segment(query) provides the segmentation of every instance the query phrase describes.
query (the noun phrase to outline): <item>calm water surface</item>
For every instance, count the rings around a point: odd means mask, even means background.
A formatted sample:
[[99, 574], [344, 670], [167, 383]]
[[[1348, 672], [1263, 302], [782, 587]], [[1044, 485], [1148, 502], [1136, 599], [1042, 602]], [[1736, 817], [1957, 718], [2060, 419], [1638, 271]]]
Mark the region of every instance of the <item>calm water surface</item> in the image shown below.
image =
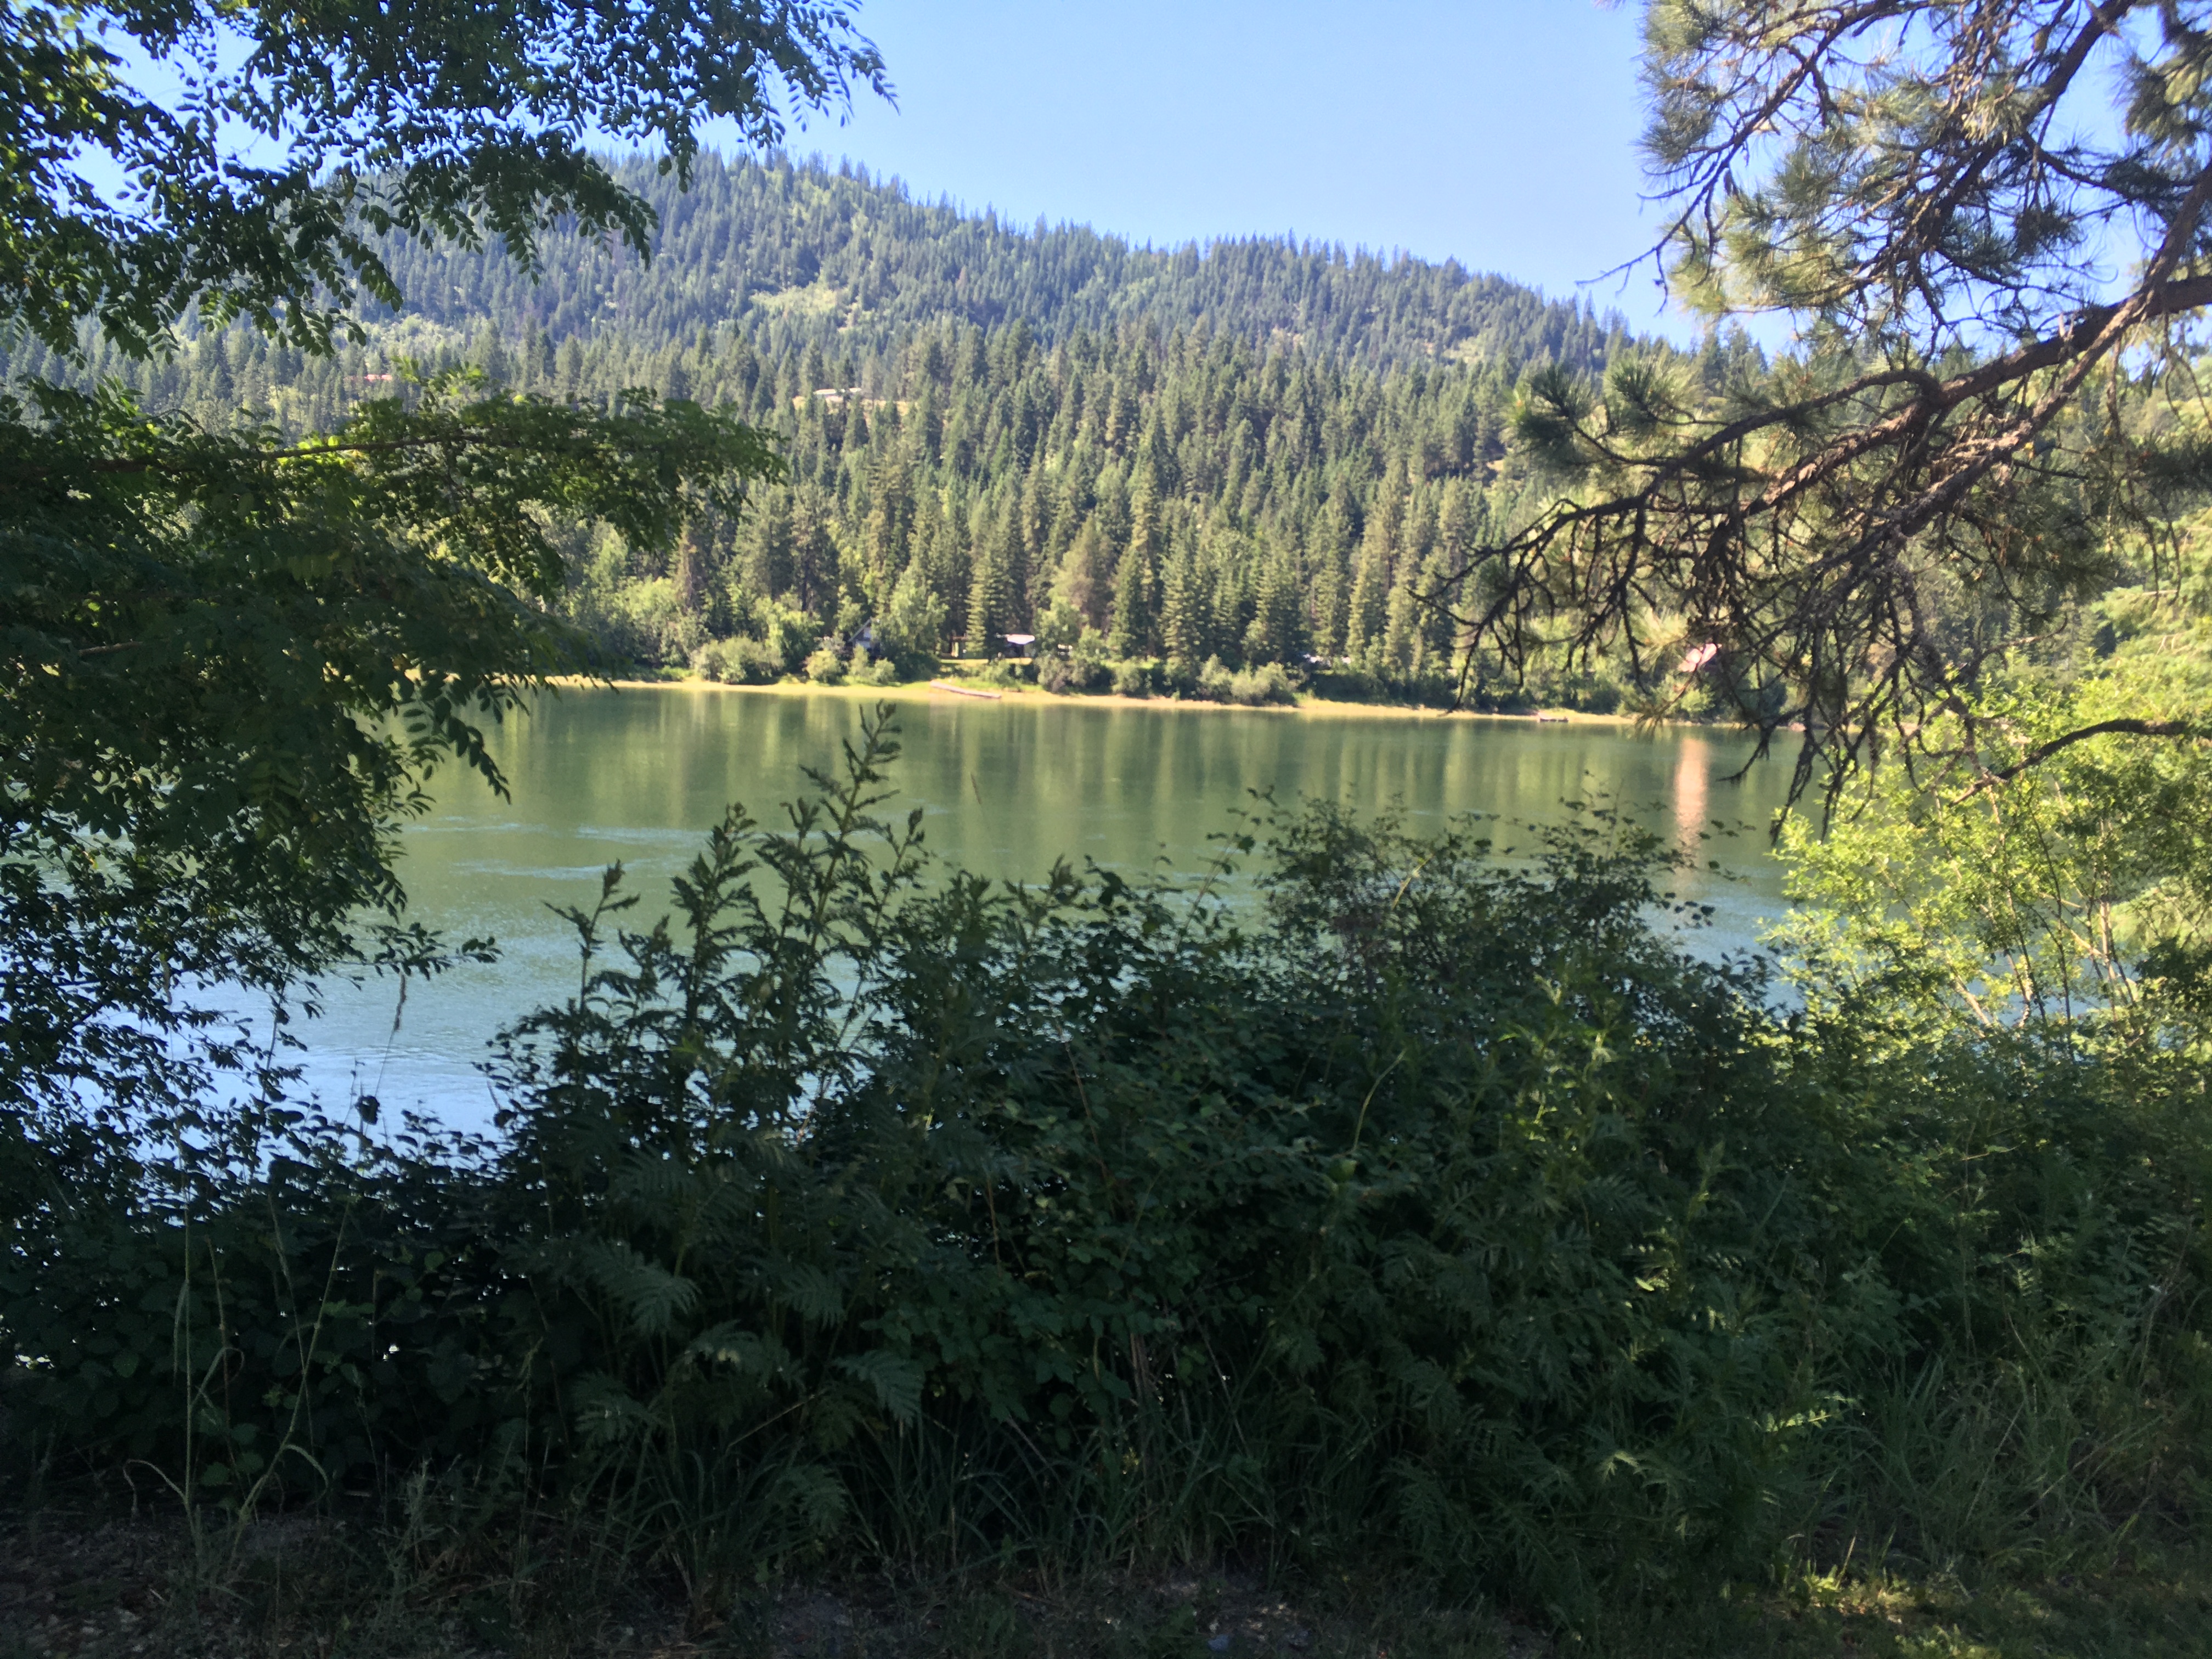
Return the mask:
[[[940, 696], [901, 701], [896, 811], [924, 807], [927, 847], [942, 860], [994, 876], [1034, 880], [1060, 856], [1135, 874], [1159, 866], [1196, 872], [1255, 789], [1401, 811], [1416, 829], [1471, 811], [1547, 823], [1566, 816], [1562, 802], [1601, 795], [1667, 836], [1692, 842], [1717, 823], [1743, 830], [1696, 844], [1723, 867], [1679, 879], [1680, 894], [1716, 907], [1700, 949], [1745, 946], [1782, 903], [1763, 829], [1782, 797], [1784, 765], [1764, 763], [1740, 786], [1723, 781], [1749, 751], [1732, 736], [1585, 724], [1100, 706], [1039, 697], [994, 702]], [[407, 831], [402, 869], [418, 918], [451, 934], [495, 937], [502, 958], [413, 988], [402, 1007], [389, 984], [341, 994], [307, 1033], [309, 1081], [330, 1100], [374, 1091], [389, 1107], [422, 1106], [454, 1122], [482, 1124], [492, 1103], [477, 1066], [493, 1032], [523, 1012], [573, 994], [578, 976], [573, 933], [550, 907], [590, 902], [605, 866], [621, 860], [644, 900], [628, 919], [637, 924], [664, 910], [667, 878], [686, 864], [729, 801], [744, 801], [761, 820], [803, 788], [802, 766], [831, 766], [867, 706], [860, 698], [671, 688], [563, 692], [497, 732], [493, 747], [513, 786], [503, 801], [472, 777], [444, 773], [436, 811]]]

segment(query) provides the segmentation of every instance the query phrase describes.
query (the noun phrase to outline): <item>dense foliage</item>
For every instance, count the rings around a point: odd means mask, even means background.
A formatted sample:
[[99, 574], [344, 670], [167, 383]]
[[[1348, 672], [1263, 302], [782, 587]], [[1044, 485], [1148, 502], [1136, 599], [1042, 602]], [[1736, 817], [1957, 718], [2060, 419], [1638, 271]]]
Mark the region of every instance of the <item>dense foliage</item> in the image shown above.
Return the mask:
[[421, 386], [412, 408], [372, 401], [330, 439], [283, 447], [264, 432], [214, 434], [181, 418], [150, 422], [124, 398], [42, 390], [36, 422], [0, 402], [0, 468], [10, 510], [0, 527], [7, 660], [0, 729], [0, 1109], [11, 1116], [118, 1109], [155, 1115], [207, 1062], [238, 1063], [237, 1034], [195, 998], [205, 988], [281, 1000], [324, 967], [368, 957], [420, 970], [441, 959], [440, 946], [403, 919], [392, 842], [441, 761], [498, 775], [481, 729], [544, 675], [579, 660], [578, 644], [530, 600], [557, 592], [562, 570], [538, 517], [548, 507], [602, 517], [643, 542], [674, 538], [690, 477], [733, 505], [729, 480], [773, 465], [750, 429], [686, 404], [586, 412], [538, 399], [485, 398], [465, 376]]
[[1170, 249], [1142, 248], [1080, 225], [1015, 227], [994, 215], [916, 201], [895, 180], [770, 152], [758, 160], [701, 154], [684, 192], [635, 158], [613, 167], [612, 175], [653, 206], [660, 223], [651, 264], [616, 246], [571, 244], [533, 280], [495, 247], [475, 252], [395, 240], [388, 258], [411, 300], [405, 315], [465, 335], [488, 321], [562, 343], [611, 333], [655, 350], [690, 342], [701, 330], [738, 325], [770, 356], [811, 346], [860, 361], [895, 354], [920, 330], [951, 324], [994, 329], [1024, 320], [1049, 344], [1079, 333], [1202, 329], [1262, 344], [1285, 343], [1373, 369], [1403, 362], [1483, 362], [1541, 356], [1589, 368], [1618, 325], [1503, 277], [1413, 258], [1279, 238], [1230, 239]]
[[412, 1492], [465, 1530], [526, 1501], [679, 1571], [702, 1613], [774, 1568], [831, 1556], [903, 1571], [1255, 1555], [1280, 1563], [1397, 1567], [1579, 1621], [1621, 1594], [1667, 1593], [1882, 1547], [1923, 1563], [2094, 1555], [2128, 1516], [2193, 1501], [2212, 1374], [2202, 1331], [2207, 1126], [2197, 1071], [2156, 1048], [2060, 1061], [2050, 1035], [1908, 1034], [1875, 1001], [1783, 1021], [1752, 974], [1701, 964], [1653, 926], [1652, 847], [1599, 816], [1510, 874], [1469, 828], [1424, 842], [1316, 808], [1267, 827], [1256, 911], [1069, 872], [1029, 892], [925, 871], [916, 830], [867, 817], [891, 749], [879, 725], [778, 830], [733, 811], [676, 887], [673, 919], [626, 932], [620, 872], [578, 926], [586, 975], [579, 996], [507, 1032], [492, 1066], [508, 1133], [482, 1148], [307, 1121], [263, 1121], [259, 1144], [193, 1142], [175, 1188], [132, 1172], [155, 1150], [117, 1136], [65, 1177], [41, 1158], [18, 1166], [1, 1304], [13, 1419], [57, 1468], [136, 1458], [194, 1500], [242, 1512], [331, 1490]]
[[[733, 512], [748, 483], [780, 475], [762, 435], [726, 413], [634, 391], [586, 404], [515, 395], [460, 372], [417, 377], [303, 430], [141, 405], [102, 365], [154, 362], [191, 331], [238, 323], [290, 351], [324, 356], [354, 330], [356, 290], [398, 303], [380, 237], [477, 244], [491, 230], [518, 258], [555, 228], [647, 242], [653, 208], [580, 144], [588, 126], [655, 140], [680, 181], [702, 118], [731, 115], [756, 139], [781, 133], [783, 103], [820, 109], [883, 72], [840, 4], [629, 11], [532, 1], [427, 23], [376, 8], [185, 3], [0, 12], [0, 337], [32, 353], [0, 398], [0, 1103], [9, 1115], [191, 1112], [208, 1066], [247, 1070], [252, 1054], [206, 1017], [205, 997], [291, 994], [315, 971], [366, 958], [422, 969], [441, 959], [434, 940], [399, 924], [392, 838], [436, 764], [458, 762], [499, 780], [480, 729], [550, 672], [586, 659], [580, 640], [546, 616], [565, 571], [548, 522], [600, 525], [641, 549], [666, 545], [701, 511]], [[362, 909], [382, 912], [381, 945], [356, 948]]]

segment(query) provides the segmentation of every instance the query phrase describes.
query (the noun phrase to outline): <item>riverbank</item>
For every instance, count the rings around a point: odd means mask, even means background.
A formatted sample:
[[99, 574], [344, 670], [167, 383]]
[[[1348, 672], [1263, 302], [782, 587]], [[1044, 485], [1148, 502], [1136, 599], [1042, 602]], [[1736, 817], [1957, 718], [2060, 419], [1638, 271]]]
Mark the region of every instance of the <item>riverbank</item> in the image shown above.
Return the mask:
[[920, 681], [884, 685], [828, 684], [794, 678], [757, 685], [719, 682], [692, 675], [649, 678], [617, 676], [605, 680], [562, 676], [551, 682], [557, 687], [608, 686], [617, 690], [665, 690], [774, 696], [839, 698], [866, 704], [924, 702], [997, 702], [1024, 708], [1066, 707], [1337, 719], [1365, 718], [1462, 722], [1493, 722], [1510, 726], [1565, 724], [1618, 729], [1654, 726], [1695, 727], [1704, 723], [1560, 708], [1543, 708], [1526, 713], [1447, 708], [1407, 703], [1354, 701], [1300, 694], [1291, 704], [1243, 704], [1193, 698], [1138, 697], [1108, 692], [1048, 692], [1030, 685], [1006, 685], [968, 679], [944, 686]]

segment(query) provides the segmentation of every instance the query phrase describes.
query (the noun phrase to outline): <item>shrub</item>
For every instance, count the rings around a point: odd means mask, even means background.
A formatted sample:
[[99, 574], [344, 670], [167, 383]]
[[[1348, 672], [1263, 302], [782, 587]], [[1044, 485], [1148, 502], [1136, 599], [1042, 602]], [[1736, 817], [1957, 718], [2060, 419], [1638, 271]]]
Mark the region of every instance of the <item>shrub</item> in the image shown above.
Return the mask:
[[1292, 703], [1295, 700], [1295, 688], [1288, 675], [1279, 664], [1269, 663], [1237, 673], [1230, 679], [1227, 699], [1241, 705], [1255, 706]]
[[864, 647], [855, 648], [846, 672], [846, 680], [852, 684], [886, 687], [896, 685], [911, 677], [902, 672], [899, 663], [890, 656], [875, 657]]
[[1100, 637], [1095, 633], [1085, 633], [1065, 652], [1055, 649], [1041, 653], [1036, 665], [1037, 684], [1046, 690], [1057, 693], [1083, 692], [1106, 689], [1113, 684], [1113, 670], [1107, 659], [1099, 654]]
[[1084, 690], [1105, 690], [1112, 684], [1112, 662], [1107, 652], [1105, 637], [1087, 627], [1068, 653], [1067, 659], [1073, 675], [1072, 684]]
[[1210, 657], [1200, 670], [1189, 678], [1189, 693], [1205, 701], [1227, 702], [1231, 699], [1235, 678], [1218, 657]]
[[1188, 694], [1206, 701], [1255, 706], [1294, 702], [1296, 687], [1280, 665], [1268, 663], [1252, 669], [1231, 672], [1218, 658], [1212, 658], [1188, 679]]
[[1371, 675], [1351, 667], [1338, 665], [1321, 669], [1312, 677], [1312, 687], [1316, 695], [1327, 700], [1363, 702], [1380, 700], [1386, 690]]
[[831, 641], [824, 641], [806, 659], [802, 670], [808, 680], [822, 684], [834, 686], [843, 683], [847, 675], [847, 661]]
[[1123, 660], [1114, 663], [1110, 670], [1112, 690], [1115, 695], [1130, 697], [1150, 697], [1160, 689], [1162, 677], [1158, 664], [1140, 660]]
[[786, 670], [780, 654], [765, 641], [745, 638], [714, 641], [692, 653], [692, 666], [707, 679], [725, 684], [765, 684], [780, 678]]

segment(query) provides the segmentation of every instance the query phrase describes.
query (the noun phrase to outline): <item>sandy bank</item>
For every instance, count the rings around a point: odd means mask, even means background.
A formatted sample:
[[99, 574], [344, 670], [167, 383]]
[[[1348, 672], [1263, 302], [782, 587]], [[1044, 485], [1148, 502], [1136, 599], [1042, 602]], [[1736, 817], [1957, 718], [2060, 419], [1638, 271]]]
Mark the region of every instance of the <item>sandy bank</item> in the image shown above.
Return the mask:
[[[1626, 728], [1644, 723], [1634, 716], [1546, 708], [1533, 714], [1441, 709], [1412, 705], [1349, 702], [1301, 696], [1294, 704], [1257, 706], [1159, 697], [1133, 697], [1108, 693], [1053, 694], [1031, 686], [975, 686], [1000, 694], [995, 700], [1000, 707], [1036, 708], [1057, 707], [1136, 709], [1158, 713], [1340, 719], [1385, 719], [1494, 722], [1521, 725], [1561, 723]], [[994, 700], [967, 696], [920, 682], [888, 686], [827, 686], [807, 681], [787, 680], [764, 685], [729, 684], [697, 678], [598, 681], [565, 676], [552, 682], [558, 688], [580, 688], [604, 684], [619, 690], [659, 690], [697, 694], [841, 698], [862, 702], [936, 702], [981, 708], [990, 706]]]

